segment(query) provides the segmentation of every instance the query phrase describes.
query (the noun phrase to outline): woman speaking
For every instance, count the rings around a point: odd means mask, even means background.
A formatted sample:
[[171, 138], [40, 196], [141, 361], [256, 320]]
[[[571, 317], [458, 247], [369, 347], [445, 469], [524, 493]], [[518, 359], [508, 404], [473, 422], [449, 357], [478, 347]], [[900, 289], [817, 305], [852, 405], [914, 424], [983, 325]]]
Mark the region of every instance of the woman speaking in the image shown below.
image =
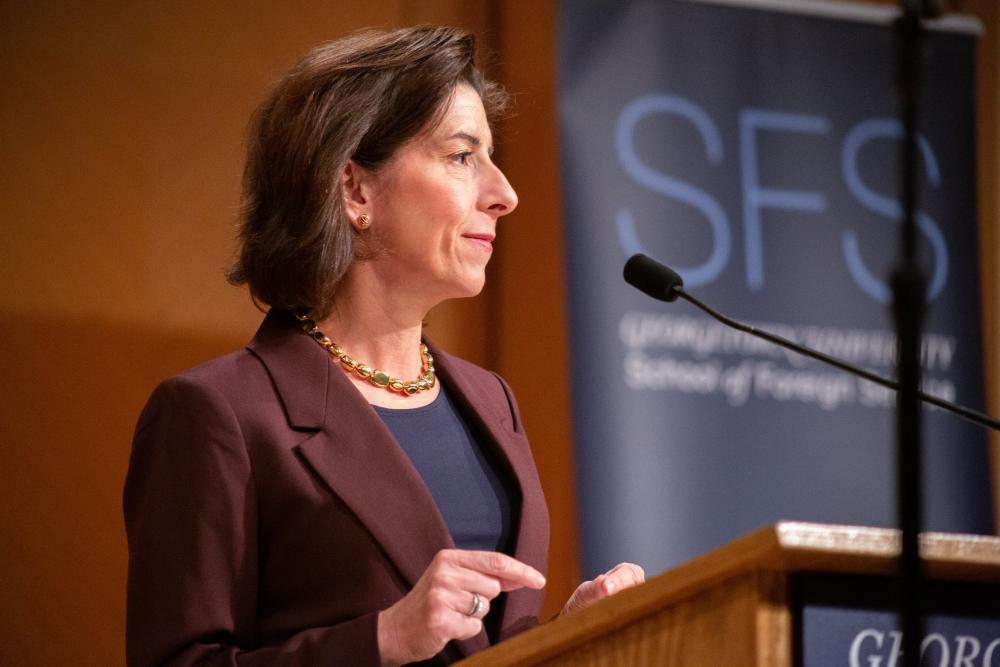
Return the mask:
[[[258, 111], [251, 127], [238, 258], [229, 275], [270, 310], [247, 348], [165, 381], [154, 391], [137, 425], [123, 500], [129, 548], [127, 651], [128, 664], [393, 665], [427, 660], [444, 665], [537, 624], [546, 572], [549, 516], [512, 392], [500, 377], [447, 354], [422, 337], [422, 319], [436, 303], [481, 292], [499, 219], [515, 209], [518, 197], [492, 159], [491, 119], [503, 110], [505, 93], [476, 70], [473, 37], [456, 29], [420, 27], [385, 32], [367, 31], [318, 47], [289, 72]], [[566, 606], [571, 611], [642, 580], [641, 568], [625, 564], [579, 587]]]

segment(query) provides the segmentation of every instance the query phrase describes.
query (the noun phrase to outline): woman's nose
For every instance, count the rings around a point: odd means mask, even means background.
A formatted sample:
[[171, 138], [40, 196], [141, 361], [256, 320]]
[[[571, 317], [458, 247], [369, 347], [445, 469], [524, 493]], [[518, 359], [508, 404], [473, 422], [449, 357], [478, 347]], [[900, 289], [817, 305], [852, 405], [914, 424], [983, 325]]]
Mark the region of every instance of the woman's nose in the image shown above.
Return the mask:
[[499, 168], [493, 165], [493, 172], [490, 184], [485, 193], [486, 197], [484, 202], [486, 210], [498, 216], [506, 215], [513, 211], [518, 203], [518, 196], [503, 173]]

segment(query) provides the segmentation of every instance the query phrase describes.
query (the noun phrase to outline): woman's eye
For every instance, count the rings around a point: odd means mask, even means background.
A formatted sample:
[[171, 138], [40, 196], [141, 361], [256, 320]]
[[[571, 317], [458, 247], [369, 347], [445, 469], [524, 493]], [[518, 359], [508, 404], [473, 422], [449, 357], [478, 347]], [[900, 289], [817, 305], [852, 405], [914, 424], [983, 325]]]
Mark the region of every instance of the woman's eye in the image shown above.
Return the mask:
[[453, 160], [462, 165], [466, 165], [471, 157], [472, 153], [468, 151], [463, 151], [465, 152], [458, 153], [452, 156]]

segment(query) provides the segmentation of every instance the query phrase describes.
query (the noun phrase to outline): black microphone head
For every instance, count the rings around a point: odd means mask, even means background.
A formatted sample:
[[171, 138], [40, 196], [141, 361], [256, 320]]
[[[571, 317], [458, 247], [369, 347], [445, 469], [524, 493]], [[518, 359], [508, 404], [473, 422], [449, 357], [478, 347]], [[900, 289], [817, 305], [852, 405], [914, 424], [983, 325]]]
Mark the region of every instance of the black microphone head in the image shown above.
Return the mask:
[[623, 273], [625, 281], [653, 298], [668, 302], [674, 301], [683, 289], [683, 280], [675, 271], [643, 254], [639, 253], [632, 256], [625, 264]]

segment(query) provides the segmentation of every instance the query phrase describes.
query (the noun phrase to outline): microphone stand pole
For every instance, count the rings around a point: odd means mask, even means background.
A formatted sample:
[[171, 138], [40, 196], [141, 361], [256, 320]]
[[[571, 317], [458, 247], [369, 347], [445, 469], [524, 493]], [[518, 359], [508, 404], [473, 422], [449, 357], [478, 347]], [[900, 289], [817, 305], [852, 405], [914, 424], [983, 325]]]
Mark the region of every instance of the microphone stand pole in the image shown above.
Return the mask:
[[904, 666], [919, 667], [924, 617], [923, 576], [918, 537], [922, 526], [922, 475], [920, 383], [920, 344], [925, 308], [926, 280], [916, 258], [916, 213], [917, 185], [916, 138], [920, 85], [922, 18], [931, 14], [930, 2], [922, 0], [900, 0], [901, 14], [896, 22], [898, 91], [903, 132], [901, 176], [903, 219], [900, 262], [892, 273], [893, 311], [896, 325], [898, 346], [897, 371], [900, 388], [897, 398], [897, 509], [901, 535], [901, 549], [898, 578], [898, 601], [902, 628]]

